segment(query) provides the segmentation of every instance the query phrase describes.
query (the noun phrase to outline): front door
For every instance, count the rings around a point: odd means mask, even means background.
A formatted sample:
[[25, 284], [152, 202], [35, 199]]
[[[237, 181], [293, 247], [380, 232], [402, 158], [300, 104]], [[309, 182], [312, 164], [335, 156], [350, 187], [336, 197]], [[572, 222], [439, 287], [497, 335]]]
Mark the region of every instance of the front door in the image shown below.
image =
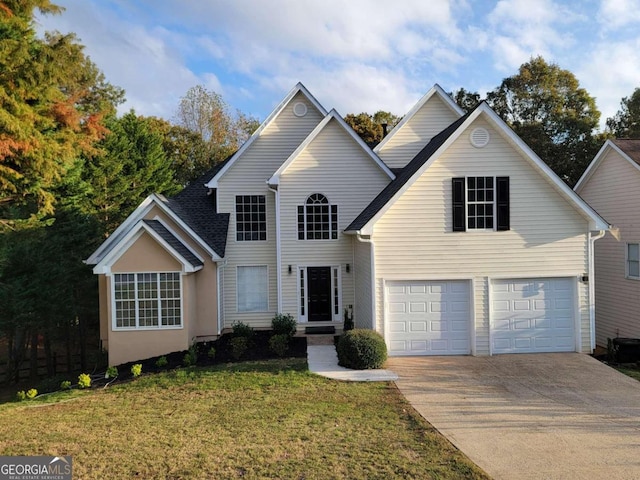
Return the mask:
[[309, 298], [308, 305], [309, 321], [332, 321], [331, 310], [331, 267], [307, 267], [308, 280]]

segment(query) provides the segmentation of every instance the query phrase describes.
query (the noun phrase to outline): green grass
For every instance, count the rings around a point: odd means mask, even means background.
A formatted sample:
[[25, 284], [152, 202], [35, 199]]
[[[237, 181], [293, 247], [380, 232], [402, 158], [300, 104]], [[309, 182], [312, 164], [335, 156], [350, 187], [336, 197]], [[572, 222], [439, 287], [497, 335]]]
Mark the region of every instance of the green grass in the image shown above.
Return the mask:
[[635, 379], [640, 381], [640, 368], [636, 367], [621, 367], [617, 366], [613, 368], [615, 368], [622, 373]]
[[392, 383], [350, 383], [333, 381], [308, 373], [305, 360], [287, 359], [222, 365], [212, 368], [194, 368], [144, 376], [132, 382], [99, 390], [65, 392], [26, 402], [0, 405], [0, 453], [4, 455], [73, 455], [74, 478], [184, 478], [373, 479], [411, 478], [422, 479], [482, 479], [489, 478], [419, 416], [406, 402]]

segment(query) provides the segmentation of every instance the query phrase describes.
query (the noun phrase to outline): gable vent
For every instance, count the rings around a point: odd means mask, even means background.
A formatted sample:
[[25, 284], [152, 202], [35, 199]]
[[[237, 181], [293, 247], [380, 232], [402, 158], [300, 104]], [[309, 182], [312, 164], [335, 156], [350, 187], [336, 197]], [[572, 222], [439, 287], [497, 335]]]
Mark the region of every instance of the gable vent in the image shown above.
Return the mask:
[[293, 112], [297, 117], [301, 117], [305, 116], [307, 112], [307, 105], [301, 102], [296, 102], [293, 107]]
[[490, 138], [489, 132], [484, 128], [479, 127], [473, 130], [470, 135], [470, 142], [474, 147], [478, 148], [482, 148], [486, 146], [489, 142]]

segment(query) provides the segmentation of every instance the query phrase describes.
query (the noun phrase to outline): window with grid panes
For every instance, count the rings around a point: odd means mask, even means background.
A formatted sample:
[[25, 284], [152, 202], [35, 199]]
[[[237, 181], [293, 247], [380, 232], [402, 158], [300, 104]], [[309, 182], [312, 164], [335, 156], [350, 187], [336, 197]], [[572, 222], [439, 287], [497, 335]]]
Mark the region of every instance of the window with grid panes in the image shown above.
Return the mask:
[[266, 199], [264, 195], [236, 195], [236, 237], [237, 241], [266, 241]]
[[298, 206], [298, 240], [318, 240], [337, 239], [338, 235], [338, 214], [337, 205], [331, 205], [326, 197], [321, 194], [317, 193], [309, 196], [304, 205]]
[[167, 273], [130, 273], [113, 275], [115, 311], [115, 328], [149, 328], [178, 327], [182, 325], [181, 318], [181, 286], [180, 273], [175, 272]]

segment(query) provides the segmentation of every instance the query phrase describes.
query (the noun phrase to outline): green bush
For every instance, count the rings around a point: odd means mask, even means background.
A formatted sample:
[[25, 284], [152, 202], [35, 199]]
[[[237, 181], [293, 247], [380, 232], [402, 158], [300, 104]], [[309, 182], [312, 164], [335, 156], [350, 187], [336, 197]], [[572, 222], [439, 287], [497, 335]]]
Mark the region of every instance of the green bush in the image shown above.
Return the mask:
[[16, 392], [16, 400], [18, 401], [22, 401], [26, 400], [26, 394], [24, 390]]
[[230, 340], [231, 350], [232, 357], [236, 360], [238, 360], [244, 355], [248, 348], [249, 342], [249, 338], [242, 336], [238, 336], [240, 337], [235, 337]]
[[249, 339], [253, 336], [254, 332], [252, 327], [242, 322], [235, 322], [232, 326], [232, 337], [243, 337]]
[[30, 400], [35, 398], [38, 394], [38, 391], [35, 389], [29, 389], [26, 393], [26, 398], [30, 399]]
[[118, 370], [116, 366], [112, 366], [107, 369], [105, 374], [105, 378], [109, 379], [110, 378], [116, 378], [118, 375]]
[[353, 315], [349, 313], [349, 310], [345, 308], [344, 311], [344, 316], [343, 331], [347, 332], [345, 331], [353, 330], [355, 326], [354, 327]]
[[274, 335], [286, 335], [290, 337], [296, 333], [297, 323], [295, 319], [289, 314], [276, 314], [272, 320], [272, 328]]
[[354, 369], [373, 369], [380, 368], [386, 360], [387, 356], [387, 349], [383, 338], [376, 332], [372, 330], [358, 329], [353, 329], [340, 336], [337, 346], [338, 362], [341, 366]]
[[161, 356], [156, 360], [155, 365], [158, 368], [162, 368], [167, 366], [168, 365], [168, 361], [166, 357], [167, 356]]
[[290, 335], [281, 333], [272, 336], [269, 340], [269, 346], [270, 350], [280, 357], [284, 356], [288, 350], [289, 347]]
[[142, 364], [133, 364], [131, 368], [131, 374], [134, 376], [132, 377], [137, 377], [141, 375], [142, 371]]
[[85, 373], [79, 375], [78, 380], [78, 385], [80, 389], [89, 388], [91, 385], [91, 377], [87, 374], [83, 374]]
[[207, 353], [207, 354], [209, 358], [214, 359], [215, 359], [216, 351], [215, 347], [211, 346]]
[[194, 345], [192, 345], [184, 356], [183, 359], [183, 365], [188, 367], [196, 364], [197, 362], [197, 347]]
[[71, 389], [71, 381], [65, 380], [60, 383], [60, 389], [64, 390], [68, 390]]

